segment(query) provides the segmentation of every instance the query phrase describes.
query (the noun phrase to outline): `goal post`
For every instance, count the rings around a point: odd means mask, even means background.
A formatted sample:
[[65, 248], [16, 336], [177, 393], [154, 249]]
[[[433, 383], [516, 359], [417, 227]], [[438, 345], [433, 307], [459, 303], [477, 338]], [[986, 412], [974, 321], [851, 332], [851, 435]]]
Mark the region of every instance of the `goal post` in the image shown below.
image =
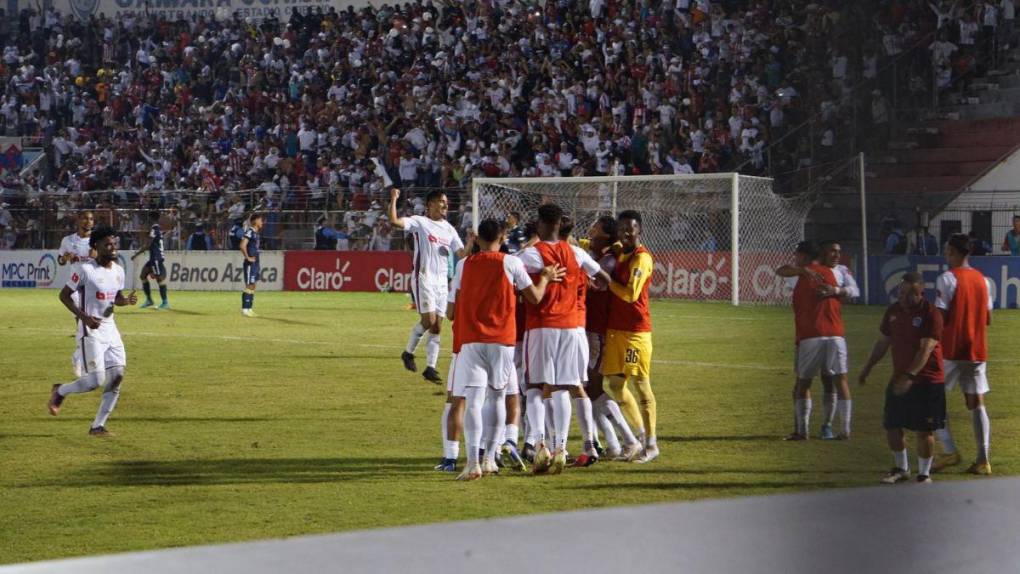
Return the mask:
[[520, 212], [523, 222], [534, 218], [539, 205], [556, 202], [574, 220], [574, 235], [581, 239], [598, 217], [632, 209], [642, 214], [642, 240], [656, 260], [651, 286], [653, 297], [744, 303], [788, 303], [791, 289], [773, 273], [776, 267], [791, 262], [795, 244], [802, 239], [810, 202], [804, 197], [783, 197], [772, 192], [772, 179], [728, 173], [687, 175], [524, 178], [474, 178], [471, 190], [473, 226], [487, 218], [505, 219], [511, 212]]

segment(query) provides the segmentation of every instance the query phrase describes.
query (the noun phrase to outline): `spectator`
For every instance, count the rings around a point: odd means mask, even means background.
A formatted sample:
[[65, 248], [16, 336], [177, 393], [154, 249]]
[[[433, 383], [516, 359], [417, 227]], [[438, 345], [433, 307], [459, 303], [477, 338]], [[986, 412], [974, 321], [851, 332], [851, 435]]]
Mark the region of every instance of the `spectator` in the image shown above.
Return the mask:
[[897, 222], [895, 226], [888, 234], [885, 243], [885, 254], [906, 254], [908, 251], [908, 244], [907, 239], [899, 224]]
[[939, 254], [939, 247], [937, 239], [924, 227], [918, 226], [912, 237], [910, 253], [916, 255], [930, 256]]
[[314, 250], [337, 250], [340, 234], [335, 228], [335, 225], [329, 223], [329, 218], [324, 215], [319, 217], [315, 230], [314, 239]]
[[15, 246], [15, 240], [8, 237], [9, 233], [15, 238], [17, 237], [12, 225], [13, 221], [13, 217], [9, 209], [9, 204], [3, 201], [0, 205], [0, 249], [13, 249]]
[[233, 220], [233, 223], [230, 229], [228, 238], [229, 238], [230, 249], [235, 251], [240, 249], [240, 245], [244, 232], [244, 227], [242, 219], [238, 218]]
[[970, 255], [975, 256], [985, 256], [991, 254], [991, 246], [989, 243], [978, 237], [976, 231], [972, 230], [968, 233], [970, 249]]
[[1002, 245], [1002, 251], [1014, 256], [1020, 255], [1020, 215], [1014, 215], [1012, 219], [1012, 224], [1013, 228], [1006, 233]]

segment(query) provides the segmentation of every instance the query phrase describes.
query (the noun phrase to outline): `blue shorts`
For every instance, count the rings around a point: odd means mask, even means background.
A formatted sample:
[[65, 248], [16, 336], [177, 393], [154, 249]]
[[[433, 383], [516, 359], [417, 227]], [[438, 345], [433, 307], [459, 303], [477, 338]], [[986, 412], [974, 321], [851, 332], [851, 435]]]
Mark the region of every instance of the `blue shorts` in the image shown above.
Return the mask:
[[146, 278], [151, 275], [159, 277], [166, 277], [166, 271], [164, 260], [149, 260], [143, 268], [143, 273], [147, 268]]
[[243, 264], [243, 273], [244, 277], [243, 281], [245, 285], [254, 284], [258, 282], [260, 274], [260, 265], [258, 261], [252, 262], [245, 260]]

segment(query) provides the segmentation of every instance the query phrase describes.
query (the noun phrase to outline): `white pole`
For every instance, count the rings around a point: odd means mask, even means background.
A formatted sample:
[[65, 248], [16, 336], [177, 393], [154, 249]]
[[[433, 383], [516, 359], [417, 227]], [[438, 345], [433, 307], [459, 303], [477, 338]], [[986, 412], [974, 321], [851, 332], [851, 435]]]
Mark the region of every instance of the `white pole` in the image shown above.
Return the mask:
[[472, 228], [477, 234], [479, 223], [480, 223], [479, 214], [478, 181], [472, 180], [471, 200], [472, 202]]
[[[611, 207], [612, 211], [609, 215], [615, 217], [617, 213], [618, 191], [618, 181], [614, 179], [613, 183], [612, 192]], [[618, 162], [614, 162], [613, 167], [613, 175], [616, 176], [618, 175]]]
[[740, 301], [740, 275], [739, 270], [740, 258], [739, 235], [739, 174], [735, 173], [733, 175], [731, 191], [731, 301], [733, 306], [738, 306]]
[[865, 159], [863, 151], [859, 155], [859, 175], [861, 221], [862, 267], [861, 266], [863, 284], [864, 304], [870, 304], [869, 293], [869, 276], [867, 218], [866, 200]]

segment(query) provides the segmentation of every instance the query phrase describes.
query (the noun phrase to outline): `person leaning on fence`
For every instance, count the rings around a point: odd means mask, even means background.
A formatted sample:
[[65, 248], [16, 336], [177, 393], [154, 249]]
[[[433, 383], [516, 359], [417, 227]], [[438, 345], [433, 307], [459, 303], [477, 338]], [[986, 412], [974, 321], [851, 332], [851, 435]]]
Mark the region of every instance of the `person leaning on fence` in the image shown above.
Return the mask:
[[199, 250], [208, 251], [213, 249], [212, 237], [206, 232], [203, 223], [197, 223], [195, 229], [189, 237], [185, 248], [189, 251]]
[[1006, 233], [1002, 246], [1002, 251], [1007, 252], [1011, 255], [1020, 255], [1020, 215], [1014, 215], [1012, 221], [1013, 228]]

